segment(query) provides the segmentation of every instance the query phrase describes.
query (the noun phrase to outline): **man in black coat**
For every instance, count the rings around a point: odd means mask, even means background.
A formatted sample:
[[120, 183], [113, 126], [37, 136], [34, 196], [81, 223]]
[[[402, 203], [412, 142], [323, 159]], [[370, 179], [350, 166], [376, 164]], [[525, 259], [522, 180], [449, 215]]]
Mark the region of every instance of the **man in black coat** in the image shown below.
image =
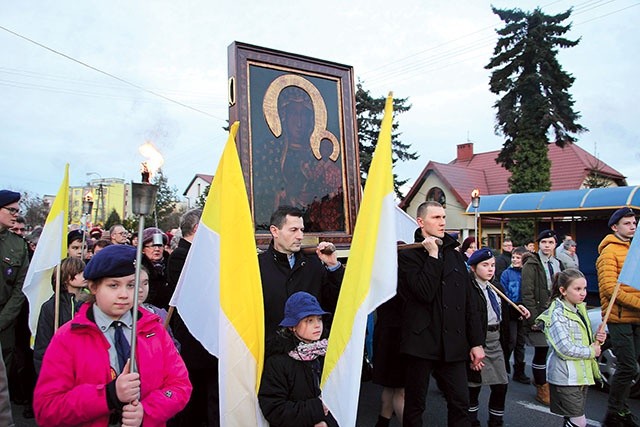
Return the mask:
[[345, 269], [338, 260], [335, 251], [329, 254], [321, 253], [326, 248], [331, 247], [332, 243], [320, 242], [316, 250], [316, 255], [305, 255], [300, 251], [304, 234], [303, 212], [296, 208], [288, 206], [281, 206], [272, 215], [270, 221], [270, 229], [272, 240], [267, 250], [258, 256], [263, 292], [265, 324], [265, 336], [267, 340], [277, 332], [287, 298], [297, 291], [306, 291], [315, 297], [326, 312], [334, 313]]
[[[204, 426], [211, 427], [220, 425], [219, 408], [218, 375], [218, 359], [207, 351], [198, 340], [193, 337], [184, 323], [177, 310], [172, 317], [171, 325], [174, 335], [181, 345], [181, 355], [186, 365], [193, 388], [189, 402], [182, 412], [178, 414], [170, 425], [175, 426]], [[178, 246], [170, 255], [167, 264], [167, 277], [168, 285], [172, 293], [174, 292], [196, 232], [203, 211], [199, 209], [194, 209], [187, 212], [181, 217], [180, 226], [182, 236], [179, 241]]]
[[502, 245], [502, 253], [496, 257], [495, 268], [496, 266], [496, 272], [493, 280], [494, 284], [499, 284], [502, 273], [511, 265], [511, 261], [513, 246], [513, 241], [509, 238], [504, 238]]
[[467, 365], [481, 366], [484, 355], [483, 345], [485, 340], [482, 328], [482, 321], [472, 284], [462, 256], [456, 249], [459, 244], [454, 238], [445, 233], [445, 210], [439, 203], [430, 201], [418, 206], [417, 221], [423, 237], [422, 248], [399, 251], [398, 266], [399, 270], [398, 287], [399, 292], [406, 302], [402, 328], [401, 352], [406, 355], [407, 369], [403, 427], [421, 426], [430, 374], [438, 374], [438, 382], [447, 400], [449, 426], [471, 426], [468, 414], [469, 402], [467, 383]]

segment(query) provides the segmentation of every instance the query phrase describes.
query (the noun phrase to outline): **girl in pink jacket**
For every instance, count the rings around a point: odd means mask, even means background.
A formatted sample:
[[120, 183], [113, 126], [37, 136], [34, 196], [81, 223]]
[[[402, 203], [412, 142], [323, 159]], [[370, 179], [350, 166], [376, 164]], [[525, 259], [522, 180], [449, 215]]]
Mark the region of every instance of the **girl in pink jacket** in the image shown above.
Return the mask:
[[139, 373], [130, 373], [128, 357], [131, 333], [136, 249], [126, 245], [111, 245], [96, 254], [83, 272], [95, 301], [84, 303], [74, 319], [60, 328], [47, 348], [34, 394], [34, 409], [38, 425], [43, 427], [66, 426], [102, 426], [121, 425], [127, 427], [136, 427], [144, 423], [145, 427], [162, 426], [185, 406], [189, 399], [191, 388], [187, 371], [183, 362], [158, 316], [145, 310], [139, 310], [137, 326], [137, 346], [136, 357]]

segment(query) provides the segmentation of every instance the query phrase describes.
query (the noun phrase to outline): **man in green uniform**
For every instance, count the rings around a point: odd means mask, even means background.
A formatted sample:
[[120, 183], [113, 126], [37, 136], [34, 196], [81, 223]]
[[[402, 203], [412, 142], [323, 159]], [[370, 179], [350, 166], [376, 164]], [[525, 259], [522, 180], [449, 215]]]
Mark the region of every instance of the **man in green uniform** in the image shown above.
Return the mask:
[[10, 231], [14, 224], [20, 212], [19, 207], [20, 194], [9, 190], [0, 190], [0, 325], [0, 343], [7, 372], [11, 371], [11, 366], [15, 345], [16, 320], [25, 298], [22, 289], [29, 263], [28, 252], [25, 240]]

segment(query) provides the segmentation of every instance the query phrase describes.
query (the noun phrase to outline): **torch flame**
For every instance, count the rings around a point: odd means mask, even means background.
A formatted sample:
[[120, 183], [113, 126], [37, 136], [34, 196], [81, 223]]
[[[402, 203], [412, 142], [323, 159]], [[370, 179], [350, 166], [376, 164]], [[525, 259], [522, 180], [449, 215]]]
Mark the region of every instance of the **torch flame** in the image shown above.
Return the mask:
[[472, 191], [471, 196], [473, 198], [478, 197], [480, 195], [479, 188], [478, 190], [477, 188]]
[[158, 170], [163, 165], [164, 161], [163, 157], [161, 154], [153, 144], [152, 142], [148, 141], [139, 147], [139, 151], [147, 160], [142, 163], [142, 173], [147, 172], [151, 175], [155, 174]]
[[92, 191], [88, 190], [86, 194], [85, 192], [84, 200], [87, 201], [92, 202], [94, 198]]

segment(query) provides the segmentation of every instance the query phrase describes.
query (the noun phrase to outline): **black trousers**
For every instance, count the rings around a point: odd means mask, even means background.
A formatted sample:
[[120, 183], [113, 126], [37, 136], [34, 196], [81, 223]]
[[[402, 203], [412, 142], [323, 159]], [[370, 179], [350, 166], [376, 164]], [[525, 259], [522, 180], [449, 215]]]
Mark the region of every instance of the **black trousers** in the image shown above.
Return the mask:
[[405, 401], [403, 421], [403, 427], [423, 426], [422, 418], [426, 405], [425, 401], [431, 375], [435, 373], [438, 377], [438, 384], [445, 396], [447, 402], [448, 418], [448, 425], [459, 427], [471, 426], [470, 418], [468, 413], [469, 405], [467, 374], [467, 362], [444, 362], [424, 359], [412, 356], [406, 355], [406, 364]]

